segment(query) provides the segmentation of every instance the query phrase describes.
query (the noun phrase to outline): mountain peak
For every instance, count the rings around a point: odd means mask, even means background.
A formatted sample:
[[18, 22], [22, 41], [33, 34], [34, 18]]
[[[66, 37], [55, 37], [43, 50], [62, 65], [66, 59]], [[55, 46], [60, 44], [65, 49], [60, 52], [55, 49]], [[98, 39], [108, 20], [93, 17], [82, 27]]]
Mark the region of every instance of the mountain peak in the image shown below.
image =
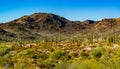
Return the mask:
[[84, 23], [82, 24], [92, 24], [96, 22], [92, 20], [86, 20], [82, 22]]
[[26, 16], [21, 17], [21, 18], [14, 20], [14, 23], [25, 24], [30, 23], [28, 24], [32, 23], [36, 23], [34, 22], [40, 23], [41, 22], [42, 23], [47, 22], [60, 21], [58, 22], [66, 21], [70, 21], [65, 18], [58, 15], [53, 14], [49, 13], [35, 13], [29, 16], [28, 15]]

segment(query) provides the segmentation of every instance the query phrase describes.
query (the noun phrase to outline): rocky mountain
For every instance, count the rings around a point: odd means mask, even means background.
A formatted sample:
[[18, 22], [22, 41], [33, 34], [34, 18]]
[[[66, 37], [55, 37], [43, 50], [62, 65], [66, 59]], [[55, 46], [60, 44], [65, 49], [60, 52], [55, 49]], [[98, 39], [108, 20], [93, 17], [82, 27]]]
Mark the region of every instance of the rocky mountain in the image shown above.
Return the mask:
[[15, 20], [8, 22], [9, 23], [0, 24], [0, 41], [12, 41], [17, 40], [15, 41], [22, 40], [30, 40], [41, 39], [52, 34], [52, 35], [56, 33], [62, 34], [66, 35], [65, 34], [69, 35], [72, 34], [85, 33], [83, 34], [91, 33], [106, 32], [112, 30], [113, 28], [117, 28], [118, 33], [119, 31], [119, 29], [118, 29], [120, 25], [120, 18], [118, 18], [104, 19], [100, 21], [86, 20], [82, 22], [80, 21], [71, 21], [65, 18], [58, 15], [53, 14], [49, 13], [36, 13], [34, 14], [33, 14], [29, 16], [24, 16]]

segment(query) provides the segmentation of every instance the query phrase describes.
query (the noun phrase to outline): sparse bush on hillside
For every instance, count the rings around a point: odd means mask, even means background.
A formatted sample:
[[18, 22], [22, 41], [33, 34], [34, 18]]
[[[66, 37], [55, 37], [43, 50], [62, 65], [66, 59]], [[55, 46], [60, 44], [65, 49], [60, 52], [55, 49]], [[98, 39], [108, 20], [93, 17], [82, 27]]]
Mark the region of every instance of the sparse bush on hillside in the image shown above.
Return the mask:
[[65, 52], [61, 50], [57, 50], [53, 51], [50, 55], [50, 58], [55, 59], [59, 59], [64, 56], [65, 56]]

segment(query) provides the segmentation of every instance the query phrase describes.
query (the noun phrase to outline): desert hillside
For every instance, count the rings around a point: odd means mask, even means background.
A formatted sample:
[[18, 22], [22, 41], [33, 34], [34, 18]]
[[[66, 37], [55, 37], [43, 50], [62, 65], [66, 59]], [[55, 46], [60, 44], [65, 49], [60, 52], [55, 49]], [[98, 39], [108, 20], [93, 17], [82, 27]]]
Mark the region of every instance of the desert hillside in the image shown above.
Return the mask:
[[[6, 23], [0, 24], [0, 41], [18, 41], [22, 39], [23, 40], [38, 40], [46, 38], [47, 36], [51, 36], [51, 37], [60, 34], [58, 35], [63, 35], [67, 36], [79, 34], [93, 34], [100, 35], [97, 33], [113, 33], [113, 32], [118, 34], [119, 33], [120, 33], [119, 27], [120, 23], [120, 18], [113, 18], [103, 19], [99, 21], [88, 20], [82, 21], [72, 21], [58, 15], [53, 14], [49, 13], [34, 13], [34, 14], [27, 16], [28, 15], [19, 18], [17, 19]], [[2, 38], [3, 37], [5, 38]]]

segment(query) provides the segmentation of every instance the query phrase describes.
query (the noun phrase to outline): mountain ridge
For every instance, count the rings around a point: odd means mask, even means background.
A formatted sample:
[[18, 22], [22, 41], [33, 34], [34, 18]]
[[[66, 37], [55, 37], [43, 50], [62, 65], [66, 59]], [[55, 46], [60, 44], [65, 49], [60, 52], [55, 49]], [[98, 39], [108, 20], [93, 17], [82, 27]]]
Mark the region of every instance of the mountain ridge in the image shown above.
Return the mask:
[[[24, 40], [28, 39], [32, 40], [47, 36], [49, 34], [59, 33], [58, 32], [61, 34], [67, 34], [67, 35], [79, 33], [85, 34], [92, 33], [105, 32], [111, 30], [112, 27], [119, 27], [120, 23], [120, 18], [113, 18], [103, 19], [99, 21], [87, 20], [80, 22], [82, 21], [72, 21], [58, 15], [57, 15], [50, 13], [34, 13], [34, 14], [21, 17], [12, 21], [5, 23], [0, 24], [0, 33], [1, 37], [0, 38], [1, 40], [12, 41], [17, 40], [22, 38]], [[3, 36], [7, 38], [5, 39], [1, 38], [4, 37]], [[8, 40], [8, 38], [12, 39], [13, 40]], [[6, 35], [9, 33], [10, 36]], [[44, 34], [45, 33], [43, 32], [48, 32], [46, 33]], [[5, 33], [4, 34], [4, 35], [1, 34]], [[45, 35], [40, 35], [43, 34]], [[118, 29], [117, 31], [119, 31]], [[12, 36], [13, 35], [15, 36]]]

